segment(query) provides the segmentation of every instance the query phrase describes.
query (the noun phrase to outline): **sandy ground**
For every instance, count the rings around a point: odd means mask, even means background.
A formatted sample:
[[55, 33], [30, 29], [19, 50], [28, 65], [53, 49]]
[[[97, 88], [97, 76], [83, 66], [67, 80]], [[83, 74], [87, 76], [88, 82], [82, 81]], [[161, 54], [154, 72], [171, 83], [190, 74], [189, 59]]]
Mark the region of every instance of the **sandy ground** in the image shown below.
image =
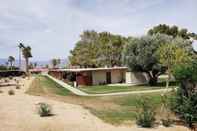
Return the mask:
[[[21, 78], [17, 78], [23, 86], [19, 89], [16, 89], [15, 86], [0, 87], [0, 89], [4, 92], [0, 94], [0, 131], [189, 131], [187, 128], [179, 126], [175, 126], [167, 128], [160, 126], [155, 128], [149, 129], [140, 128], [136, 126], [124, 127], [126, 126], [118, 126], [118, 127], [105, 123], [90, 113], [89, 111], [78, 105], [74, 105], [56, 101], [41, 97], [37, 96], [31, 96], [25, 93], [31, 82], [32, 78], [29, 80], [21, 80]], [[52, 105], [54, 116], [46, 117], [40, 117], [37, 112], [37, 104], [41, 102], [45, 102]], [[8, 90], [12, 89], [15, 91], [15, 95], [8, 95]]]

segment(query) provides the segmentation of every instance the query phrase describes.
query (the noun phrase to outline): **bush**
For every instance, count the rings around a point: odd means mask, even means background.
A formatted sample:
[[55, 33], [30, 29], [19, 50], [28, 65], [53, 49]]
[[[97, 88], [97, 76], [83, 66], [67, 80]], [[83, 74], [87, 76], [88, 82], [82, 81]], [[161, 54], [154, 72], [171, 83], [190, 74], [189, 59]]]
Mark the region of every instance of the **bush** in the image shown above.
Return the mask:
[[173, 123], [171, 119], [162, 119], [161, 122], [162, 120], [162, 125], [166, 127], [170, 127], [172, 124]]
[[50, 105], [46, 103], [39, 103], [38, 112], [41, 117], [51, 116], [52, 114], [52, 109]]
[[155, 120], [155, 115], [154, 108], [150, 102], [148, 98], [144, 98], [140, 99], [137, 103], [137, 109], [139, 110], [136, 115], [136, 122], [138, 126], [139, 124], [139, 126], [148, 128], [153, 127]]
[[4, 79], [4, 82], [7, 83], [10, 81], [8, 79]]
[[11, 76], [9, 76], [9, 79], [12, 80], [14, 78]]
[[0, 93], [3, 93], [2, 89], [1, 91], [0, 89]]
[[168, 127], [170, 127], [171, 126], [173, 122], [170, 118], [170, 112], [171, 114], [170, 105], [170, 98], [166, 95], [164, 93], [164, 96], [163, 94], [161, 98], [162, 102], [161, 111], [161, 115], [159, 116], [163, 116], [162, 117], [161, 121], [163, 126]]
[[20, 89], [20, 85], [16, 85], [16, 89]]
[[10, 95], [14, 95], [15, 94], [14, 90], [9, 90], [8, 93]]
[[174, 75], [176, 79], [180, 82], [180, 86], [177, 91], [175, 95], [171, 98], [171, 107], [172, 111], [174, 111], [178, 117], [184, 121], [190, 128], [193, 128], [195, 122], [196, 124], [197, 120], [197, 79], [197, 62], [195, 61], [188, 64], [182, 65], [177, 65], [175, 69], [174, 70]]

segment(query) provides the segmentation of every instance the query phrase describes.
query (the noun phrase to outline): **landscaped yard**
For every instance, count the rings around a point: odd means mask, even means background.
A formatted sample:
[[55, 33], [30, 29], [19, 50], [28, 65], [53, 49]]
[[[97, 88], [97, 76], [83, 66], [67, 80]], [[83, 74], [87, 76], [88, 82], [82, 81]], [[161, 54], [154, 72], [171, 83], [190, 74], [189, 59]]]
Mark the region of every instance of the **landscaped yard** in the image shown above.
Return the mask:
[[[122, 92], [135, 91], [150, 90], [160, 89], [165, 88], [165, 81], [163, 82], [158, 83], [158, 85], [153, 87], [152, 87], [148, 85], [129, 86], [109, 86], [105, 85], [93, 86], [84, 86], [79, 89], [87, 93], [94, 94], [107, 93]], [[171, 82], [170, 87], [171, 88], [176, 87], [177, 85], [177, 83], [175, 82]]]
[[[80, 105], [89, 110], [95, 115], [106, 122], [113, 124], [119, 125], [120, 124], [130, 124], [134, 122], [136, 111], [136, 107], [137, 101], [143, 97], [148, 97], [152, 106], [155, 106], [155, 109], [158, 109], [158, 118], [160, 115], [159, 108], [161, 105], [161, 97], [160, 93], [154, 93], [129, 95], [115, 96], [94, 97], [82, 97], [74, 95], [67, 90], [63, 88], [47, 78], [48, 77], [41, 76], [37, 76], [28, 92], [29, 93], [35, 95], [41, 95], [53, 99], [66, 102], [67, 103], [76, 104]], [[146, 87], [145, 86], [143, 86], [139, 88], [142, 90]], [[159, 88], [163, 88], [161, 87], [156, 87]], [[114, 87], [117, 88], [119, 87]], [[129, 87], [125, 88], [126, 89]]]

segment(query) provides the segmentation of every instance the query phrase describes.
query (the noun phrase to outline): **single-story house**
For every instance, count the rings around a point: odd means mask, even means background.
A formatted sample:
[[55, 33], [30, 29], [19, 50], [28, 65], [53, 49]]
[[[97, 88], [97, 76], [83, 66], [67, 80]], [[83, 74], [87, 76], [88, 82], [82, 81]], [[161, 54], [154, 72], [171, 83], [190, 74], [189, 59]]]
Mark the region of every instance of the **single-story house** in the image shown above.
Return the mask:
[[57, 69], [51, 70], [47, 73], [50, 73], [48, 74], [54, 77], [64, 81], [65, 82], [72, 81], [76, 81], [77, 85], [97, 85], [108, 84], [119, 83], [123, 83], [125, 82], [125, 78], [127, 69], [127, 67], [113, 67], [109, 68], [87, 68], [69, 69]]

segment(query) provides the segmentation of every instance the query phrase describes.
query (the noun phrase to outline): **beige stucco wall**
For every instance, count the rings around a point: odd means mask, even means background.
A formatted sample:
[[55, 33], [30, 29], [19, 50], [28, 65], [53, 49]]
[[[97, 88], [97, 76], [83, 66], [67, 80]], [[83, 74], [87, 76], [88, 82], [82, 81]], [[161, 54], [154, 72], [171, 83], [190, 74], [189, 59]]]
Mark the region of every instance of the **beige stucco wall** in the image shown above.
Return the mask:
[[111, 81], [112, 85], [114, 83], [120, 83], [124, 78], [124, 74], [125, 76], [124, 71], [120, 70], [113, 70], [111, 73]]
[[104, 71], [93, 71], [92, 74], [92, 84], [95, 85], [99, 85], [101, 83], [106, 83], [106, 72]]
[[[102, 83], [107, 83], [106, 78], [106, 72], [108, 71], [93, 71], [92, 74], [92, 84], [94, 85], [98, 85]], [[125, 79], [125, 71], [121, 70], [111, 70], [111, 83], [118, 83]]]
[[133, 73], [135, 72], [126, 72], [126, 83], [131, 84], [144, 84], [148, 82], [148, 77], [145, 73], [137, 72]]

